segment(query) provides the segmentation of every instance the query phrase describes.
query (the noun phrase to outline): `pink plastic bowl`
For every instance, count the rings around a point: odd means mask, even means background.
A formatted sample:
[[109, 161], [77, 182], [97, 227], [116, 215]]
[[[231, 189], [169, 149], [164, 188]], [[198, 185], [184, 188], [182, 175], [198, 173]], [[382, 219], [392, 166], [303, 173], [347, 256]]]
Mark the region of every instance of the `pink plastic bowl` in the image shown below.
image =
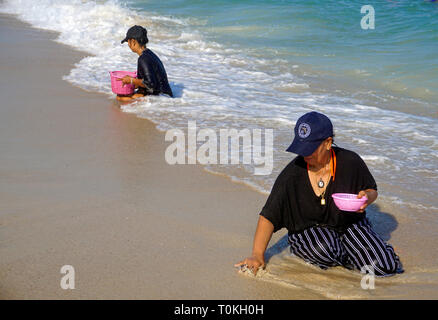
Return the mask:
[[332, 197], [336, 205], [340, 210], [344, 211], [355, 212], [359, 210], [361, 206], [367, 202], [367, 197], [365, 196], [361, 197], [363, 198], [358, 199], [356, 194], [344, 193], [336, 193], [332, 195]]
[[110, 72], [112, 92], [116, 94], [123, 95], [131, 95], [134, 93], [135, 87], [134, 85], [128, 84], [123, 84], [123, 82], [116, 79], [120, 79], [127, 75], [135, 78], [138, 74], [136, 72], [122, 71], [113, 71], [111, 72]]

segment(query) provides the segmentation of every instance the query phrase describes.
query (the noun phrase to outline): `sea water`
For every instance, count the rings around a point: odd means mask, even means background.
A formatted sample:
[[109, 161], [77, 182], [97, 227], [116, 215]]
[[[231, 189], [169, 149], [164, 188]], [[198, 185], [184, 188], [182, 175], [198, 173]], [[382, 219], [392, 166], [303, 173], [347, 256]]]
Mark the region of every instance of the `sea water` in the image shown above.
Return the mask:
[[[5, 0], [1, 6], [0, 11], [14, 14], [36, 27], [61, 32], [56, 40], [91, 54], [78, 62], [64, 79], [86, 90], [106, 93], [113, 100], [108, 70], [135, 70], [138, 56], [130, 51], [126, 44], [120, 44], [130, 26], [138, 24], [148, 28], [149, 46], [163, 60], [175, 98], [150, 97], [122, 106], [123, 110], [154, 121], [161, 130], [174, 128], [187, 129], [187, 121], [196, 121], [198, 128], [274, 129], [274, 169], [270, 175], [256, 176], [249, 165], [208, 165], [207, 170], [222, 173], [268, 194], [277, 175], [295, 155], [284, 151], [292, 141], [295, 122], [304, 113], [315, 110], [327, 114], [334, 124], [336, 144], [361, 154], [376, 179], [379, 189], [379, 198], [371, 213], [375, 223], [383, 222], [382, 232], [389, 232], [384, 220], [379, 220], [383, 212], [394, 220], [414, 227], [426, 239], [433, 239], [438, 227], [438, 102], [438, 3], [427, 1], [325, 1], [211, 0], [207, 1], [183, 0], [116, 1], [56, 0]], [[375, 13], [375, 28], [365, 30], [361, 28], [361, 7], [366, 4], [373, 6]], [[429, 277], [438, 273], [431, 269], [438, 254], [432, 245], [431, 251], [424, 254], [426, 269]], [[406, 242], [414, 243], [415, 234], [404, 238]], [[280, 272], [282, 281], [286, 272]], [[282, 261], [275, 265], [281, 269]]]

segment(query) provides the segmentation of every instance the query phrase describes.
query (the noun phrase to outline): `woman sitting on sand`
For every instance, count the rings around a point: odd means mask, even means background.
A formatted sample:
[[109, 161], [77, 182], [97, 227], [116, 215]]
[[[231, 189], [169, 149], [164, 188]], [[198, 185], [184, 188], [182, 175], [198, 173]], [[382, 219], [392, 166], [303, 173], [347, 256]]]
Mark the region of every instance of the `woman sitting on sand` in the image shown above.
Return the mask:
[[117, 99], [121, 101], [127, 101], [147, 95], [156, 95], [163, 93], [173, 97], [172, 91], [169, 85], [165, 69], [161, 61], [150, 49], [146, 48], [146, 44], [148, 43], [147, 31], [145, 28], [136, 25], [130, 28], [127, 32], [125, 39], [122, 40], [121, 43], [128, 42], [129, 47], [131, 50], [139, 55], [137, 67], [137, 78], [126, 76], [119, 80], [126, 84], [134, 84], [137, 90], [134, 94], [127, 96], [117, 95]]
[[[265, 266], [264, 254], [272, 234], [285, 226], [288, 230], [288, 237], [291, 253], [323, 269], [336, 266], [342, 266], [349, 269], [366, 270], [371, 269], [376, 276], [388, 276], [403, 272], [401, 262], [391, 246], [383, 241], [373, 230], [366, 216], [365, 208], [377, 199], [377, 185], [363, 160], [356, 153], [337, 147], [333, 147], [333, 127], [330, 119], [321, 113], [311, 112], [299, 118], [295, 127], [295, 138], [287, 150], [299, 155], [290, 162], [277, 178], [270, 195], [260, 214], [254, 239], [252, 256], [236, 264], [236, 267], [248, 267], [253, 273], [257, 273], [258, 268]], [[337, 208], [331, 196], [334, 193], [350, 193], [357, 194], [357, 198], [367, 197], [368, 201], [356, 212], [345, 212]]]

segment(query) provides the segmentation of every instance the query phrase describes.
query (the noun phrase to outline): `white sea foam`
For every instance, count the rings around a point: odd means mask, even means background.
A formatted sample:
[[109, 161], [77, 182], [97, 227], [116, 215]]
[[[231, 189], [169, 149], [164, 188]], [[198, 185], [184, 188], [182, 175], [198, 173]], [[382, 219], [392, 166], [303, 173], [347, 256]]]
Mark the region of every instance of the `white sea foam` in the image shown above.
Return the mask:
[[362, 155], [362, 159], [367, 162], [372, 162], [380, 164], [384, 164], [386, 161], [390, 161], [390, 159], [389, 158], [384, 156], [370, 155]]
[[363, 144], [367, 144], [368, 142], [366, 140], [358, 138], [353, 137], [352, 140], [356, 143]]

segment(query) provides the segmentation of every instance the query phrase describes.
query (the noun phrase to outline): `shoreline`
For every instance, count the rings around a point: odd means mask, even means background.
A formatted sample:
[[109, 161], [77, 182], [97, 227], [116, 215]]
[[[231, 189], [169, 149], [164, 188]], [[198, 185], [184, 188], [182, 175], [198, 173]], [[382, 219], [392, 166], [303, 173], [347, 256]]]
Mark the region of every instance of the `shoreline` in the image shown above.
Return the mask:
[[[206, 172], [202, 166], [168, 166], [164, 160], [164, 138], [152, 122], [121, 111], [116, 103], [103, 94], [86, 92], [64, 81], [61, 77], [85, 54], [53, 41], [55, 33], [33, 28], [10, 15], [0, 14], [3, 41], [14, 39], [1, 54], [3, 72], [8, 69], [10, 77], [2, 82], [2, 94], [16, 97], [3, 106], [1, 144], [7, 155], [0, 163], [2, 209], [0, 213], [1, 246], [0, 277], [1, 299], [294, 299], [309, 299], [322, 298], [316, 294], [246, 277], [238, 274], [233, 264], [250, 253], [257, 217], [265, 197], [243, 185]], [[63, 265], [73, 265], [76, 275], [76, 290], [60, 289], [61, 269]], [[22, 82], [28, 84], [24, 96], [19, 86]], [[279, 233], [270, 241], [273, 246], [280, 237]]]

